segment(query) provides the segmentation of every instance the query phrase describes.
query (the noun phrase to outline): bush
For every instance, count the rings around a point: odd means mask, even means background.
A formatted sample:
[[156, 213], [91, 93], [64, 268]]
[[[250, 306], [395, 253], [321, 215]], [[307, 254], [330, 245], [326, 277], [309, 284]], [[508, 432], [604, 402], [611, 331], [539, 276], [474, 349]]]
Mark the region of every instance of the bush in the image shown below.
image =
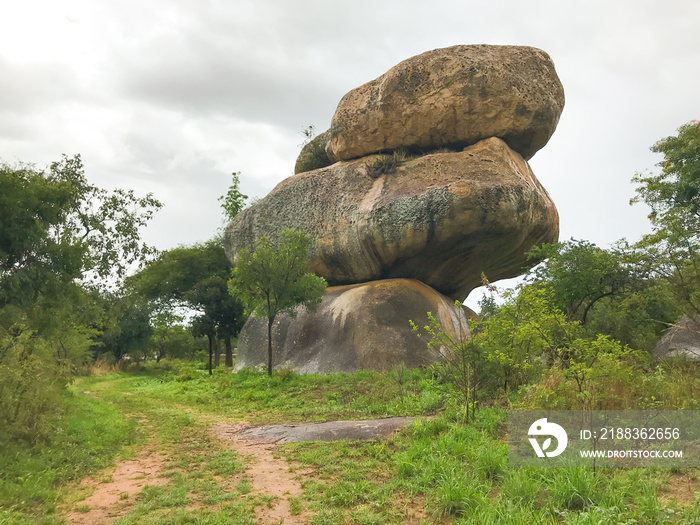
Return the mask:
[[88, 334], [75, 327], [63, 326], [50, 338], [44, 338], [20, 322], [16, 322], [7, 329], [0, 327], [0, 439], [16, 439], [32, 442], [48, 435], [51, 431], [52, 422], [56, 420], [61, 411], [60, 399], [73, 374], [85, 363], [91, 341]]
[[41, 442], [32, 444], [15, 442], [5, 443], [0, 448], [0, 510], [0, 524], [63, 523], [56, 515], [56, 504], [65, 488], [61, 484], [78, 480], [88, 473], [108, 466], [124, 444], [134, 443], [136, 433], [135, 422], [127, 419], [115, 405], [84, 394], [67, 394], [60, 399], [61, 420], [54, 420], [51, 433]]

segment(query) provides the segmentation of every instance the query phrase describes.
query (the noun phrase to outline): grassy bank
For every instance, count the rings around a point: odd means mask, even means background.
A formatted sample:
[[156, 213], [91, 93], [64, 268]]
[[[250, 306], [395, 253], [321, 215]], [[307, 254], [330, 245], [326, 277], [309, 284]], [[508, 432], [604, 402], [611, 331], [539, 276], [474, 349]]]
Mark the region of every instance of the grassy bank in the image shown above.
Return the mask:
[[599, 469], [595, 472], [588, 468], [507, 468], [507, 445], [503, 439], [504, 412], [497, 409], [484, 409], [475, 424], [466, 426], [448, 413], [431, 420], [417, 422], [389, 441], [346, 443], [305, 443], [285, 445], [284, 453], [289, 460], [314, 469], [316, 479], [305, 481], [304, 486], [308, 504], [318, 512], [311, 522], [317, 525], [349, 523], [405, 523], [408, 516], [423, 516], [424, 523], [483, 524], [613, 524], [700, 523], [700, 509], [695, 498], [688, 499], [685, 486], [700, 489], [695, 468], [676, 473], [669, 469]]
[[81, 508], [73, 482], [112, 463], [118, 454], [128, 454], [137, 448], [150, 447], [163, 455], [162, 485], [145, 487], [119, 524], [226, 523], [255, 523], [256, 512], [272, 502], [263, 495], [251, 495], [246, 460], [225, 447], [208, 433], [211, 423], [245, 421], [255, 423], [372, 418], [393, 415], [427, 415], [390, 439], [361, 442], [314, 442], [283, 445], [275, 453], [299, 470], [304, 494], [290, 501], [293, 512], [311, 511], [313, 524], [448, 523], [501, 524], [700, 523], [700, 507], [694, 494], [700, 487], [697, 470], [565, 468], [533, 469], [508, 467], [505, 436], [506, 410], [495, 405], [477, 411], [477, 421], [466, 424], [441, 382], [428, 370], [302, 376], [285, 372], [270, 378], [259, 372], [226, 373], [223, 369], [211, 377], [190, 363], [166, 364], [132, 373], [111, 373], [81, 378], [74, 383], [67, 410], [52, 441], [28, 446], [3, 447], [0, 459], [0, 523], [62, 523], [56, 509]]
[[125, 416], [120, 408], [105, 401], [76, 390], [64, 399], [64, 410], [55, 426], [54, 432], [47, 440], [34, 443], [3, 443], [0, 449], [0, 522], [4, 525], [48, 524], [63, 523], [62, 519], [55, 514], [57, 505], [64, 495], [68, 484], [111, 464], [118, 455], [129, 454], [129, 446], [137, 441], [137, 434], [134, 421]]

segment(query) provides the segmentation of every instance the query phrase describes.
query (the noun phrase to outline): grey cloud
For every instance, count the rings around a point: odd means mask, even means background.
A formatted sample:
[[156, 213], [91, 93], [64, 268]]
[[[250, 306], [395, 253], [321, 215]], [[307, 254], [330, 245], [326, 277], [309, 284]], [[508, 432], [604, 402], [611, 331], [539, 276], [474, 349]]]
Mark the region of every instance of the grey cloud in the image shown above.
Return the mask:
[[81, 44], [90, 59], [81, 65], [69, 55], [61, 64], [11, 62], [11, 49], [0, 51], [0, 156], [38, 162], [54, 160], [62, 153], [82, 152], [88, 175], [106, 187], [132, 187], [140, 193], [152, 190], [166, 205], [145, 235], [162, 249], [212, 236], [221, 221], [216, 198], [226, 190], [231, 171], [242, 170], [243, 192], [261, 197], [292, 172], [301, 127], [314, 123], [320, 132], [328, 125], [339, 99], [349, 90], [380, 75], [401, 60], [430, 49], [456, 44], [482, 43], [534, 45], [547, 51], [554, 60], [566, 92], [567, 103], [553, 140], [532, 159], [533, 170], [553, 196], [561, 215], [562, 238], [577, 237], [604, 244], [623, 236], [634, 238], [649, 228], [644, 209], [626, 205], [634, 190], [629, 181], [635, 171], [653, 168], [658, 159], [647, 150], [651, 144], [700, 114], [700, 100], [697, 96], [700, 3], [677, 0], [664, 2], [591, 0], [585, 3], [504, 0], [497, 2], [434, 1], [426, 2], [360, 0], [344, 4], [322, 0], [286, 2], [267, 0], [154, 0], [148, 3], [126, 0], [120, 3], [90, 3], [90, 9], [70, 13], [89, 37]]
[[[0, 54], [0, 70], [2, 77], [0, 84], [0, 114], [20, 115], [42, 111], [51, 106], [69, 99], [75, 99], [80, 92], [80, 86], [76, 73], [69, 69], [52, 64], [40, 63], [17, 63], [10, 60]], [[0, 132], [7, 131], [0, 128]]]
[[221, 113], [253, 122], [260, 121], [288, 127], [297, 127], [307, 124], [310, 120], [319, 121], [325, 117], [329, 121], [337, 103], [327, 85], [308, 77], [305, 81], [281, 71], [274, 71], [266, 63], [246, 62], [245, 57], [227, 57], [219, 55], [212, 59], [180, 56], [170, 61], [159, 61], [158, 67], [147, 65], [127, 72], [122, 82], [122, 88], [125, 95], [156, 104], [177, 108], [186, 113]]

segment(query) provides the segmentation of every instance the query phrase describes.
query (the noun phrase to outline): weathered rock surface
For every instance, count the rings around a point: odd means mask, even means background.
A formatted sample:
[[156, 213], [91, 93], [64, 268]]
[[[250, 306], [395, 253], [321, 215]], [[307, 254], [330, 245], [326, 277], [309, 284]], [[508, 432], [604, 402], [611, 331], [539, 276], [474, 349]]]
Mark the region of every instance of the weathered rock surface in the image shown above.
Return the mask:
[[313, 441], [329, 441], [346, 440], [350, 441], [374, 439], [387, 437], [420, 418], [416, 417], [405, 416], [376, 419], [282, 424], [253, 427], [240, 430], [234, 428], [229, 430], [219, 425], [219, 435], [234, 436], [238, 439], [260, 443], [274, 443], [278, 444], [294, 442]]
[[294, 171], [295, 174], [304, 172], [328, 166], [337, 161], [337, 159], [329, 157], [326, 147], [330, 139], [330, 130], [318, 135], [303, 147], [296, 161]]
[[[349, 372], [362, 369], [388, 370], [401, 363], [411, 368], [433, 363], [441, 357], [437, 349], [428, 349], [424, 338], [418, 338], [410, 327], [409, 319], [421, 326], [426, 324], [428, 310], [451, 334], [468, 334], [466, 319], [471, 313], [467, 308], [461, 313], [451, 300], [418, 281], [403, 279], [389, 279], [353, 285], [329, 288], [316, 312], [310, 313], [300, 306], [297, 318], [293, 319], [287, 314], [279, 316], [273, 326], [273, 365], [275, 369], [292, 369], [301, 373]], [[267, 320], [250, 317], [239, 336], [236, 369], [267, 364]]]
[[688, 316], [685, 316], [665, 334], [654, 349], [654, 355], [660, 358], [675, 357], [685, 357], [692, 360], [700, 360], [700, 315], [694, 319]]
[[266, 197], [242, 213], [227, 228], [223, 243], [232, 262], [242, 247], [253, 248], [256, 239], [264, 235], [274, 238], [285, 228], [303, 229], [316, 241], [311, 254], [311, 269], [332, 284], [349, 284], [388, 278], [415, 278], [452, 298], [463, 300], [472, 289], [480, 285], [482, 271], [492, 281], [519, 275], [528, 263], [526, 254], [534, 245], [558, 240], [558, 216], [555, 206], [524, 160], [500, 139], [490, 138], [459, 152], [437, 153], [402, 162], [392, 172], [373, 178], [370, 174], [373, 163], [389, 156], [372, 156], [296, 175], [284, 180]]
[[378, 78], [351, 91], [342, 98], [333, 117], [330, 132], [331, 154], [341, 160], [348, 160], [378, 152], [403, 148], [428, 150], [448, 146], [463, 147], [489, 137], [499, 137], [527, 160], [546, 144], [555, 129], [564, 105], [564, 92], [550, 57], [543, 50], [521, 46], [460, 45], [426, 52], [403, 61]]

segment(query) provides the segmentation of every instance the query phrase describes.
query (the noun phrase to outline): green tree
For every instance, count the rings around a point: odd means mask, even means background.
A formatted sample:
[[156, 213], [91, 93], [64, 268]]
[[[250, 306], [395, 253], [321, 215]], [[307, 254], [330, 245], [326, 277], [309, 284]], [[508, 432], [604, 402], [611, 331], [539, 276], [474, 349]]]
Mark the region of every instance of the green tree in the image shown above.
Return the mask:
[[71, 302], [46, 308], [42, 306], [41, 311], [8, 311], [8, 307], [0, 310], [0, 444], [7, 439], [19, 439], [31, 442], [50, 435], [53, 424], [60, 419], [62, 397], [72, 377], [90, 360], [90, 347], [97, 332], [89, 326], [92, 303], [88, 295], [75, 290], [71, 297]]
[[216, 338], [216, 325], [214, 320], [204, 314], [201, 314], [192, 319], [191, 326], [191, 330], [194, 337], [199, 338], [206, 337], [208, 342], [208, 365], [209, 375], [212, 375], [212, 366], [213, 356], [215, 352], [218, 352], [218, 346]]
[[123, 296], [115, 294], [106, 299], [105, 318], [101, 334], [97, 339], [98, 349], [111, 353], [118, 362], [127, 356], [131, 358], [140, 357], [147, 358], [150, 347], [149, 343], [153, 330], [151, 323], [151, 309], [147, 303], [136, 297], [127, 295]]
[[277, 315], [281, 312], [286, 312], [295, 318], [297, 305], [302, 305], [313, 312], [320, 304], [327, 285], [326, 281], [309, 271], [308, 253], [313, 240], [301, 231], [290, 229], [281, 232], [276, 246], [266, 237], [259, 238], [254, 251], [244, 249], [238, 254], [229, 284], [229, 289], [232, 295], [240, 297], [251, 313], [268, 320], [268, 376], [272, 375], [273, 365], [272, 326]]
[[676, 136], [667, 137], [652, 146], [652, 151], [663, 154], [664, 158], [658, 165], [661, 169], [659, 174], [636, 175], [632, 180], [637, 186], [636, 191], [637, 195], [630, 203], [643, 201], [651, 208], [650, 219], [654, 230], [637, 245], [654, 277], [662, 278], [670, 284], [669, 290], [680, 310], [692, 317], [700, 316], [700, 122], [693, 121], [680, 127]]
[[632, 181], [639, 186], [635, 189], [637, 195], [630, 203], [644, 202], [652, 209], [649, 217], [655, 226], [662, 227], [672, 218], [680, 218], [694, 236], [700, 235], [700, 121], [692, 121], [679, 128], [676, 136], [670, 136], [655, 143], [650, 149], [654, 152], [663, 154], [664, 158], [658, 165], [661, 169], [661, 173], [648, 175], [636, 174]]
[[140, 240], [140, 231], [161, 204], [150, 195], [139, 199], [132, 191], [116, 190], [110, 192], [89, 184], [80, 157], [64, 157], [61, 161], [53, 163], [46, 172], [27, 165], [13, 166], [0, 163], [0, 330], [0, 433], [31, 440], [48, 431], [49, 421], [60, 416], [60, 398], [73, 374], [88, 362], [91, 348], [98, 336], [104, 304], [94, 284], [114, 282], [125, 274], [128, 268], [151, 255], [154, 251]]
[[678, 318], [678, 310], [669, 296], [667, 282], [656, 279], [648, 279], [642, 288], [600, 301], [589, 315], [585, 328], [590, 337], [600, 334], [606, 335], [618, 341], [623, 345], [649, 352], [655, 347], [664, 331]]
[[[136, 292], [143, 296], [160, 303], [161, 309], [171, 309], [178, 306], [193, 308], [201, 314], [194, 321], [192, 327], [195, 336], [207, 336], [209, 344], [209, 374], [212, 375], [212, 361], [215, 353], [217, 367], [219, 358], [218, 341], [224, 341], [226, 351], [225, 364], [229, 367], [233, 366], [231, 338], [236, 336], [242, 327], [243, 319], [243, 308], [240, 302], [232, 297], [227, 291], [227, 281], [231, 268], [222, 246], [222, 239], [218, 236], [208, 242], [188, 247], [179, 247], [164, 253], [140, 272], [130, 283]], [[224, 219], [228, 222], [238, 215], [244, 207], [248, 197], [240, 192], [240, 172], [234, 172], [227, 193], [218, 199], [224, 212]]]
[[569, 356], [566, 350], [581, 331], [578, 322], [568, 321], [564, 313], [555, 306], [554, 293], [551, 287], [540, 282], [522, 286], [514, 290], [505, 291], [505, 302], [485, 320], [474, 327], [488, 360], [499, 365], [501, 382], [504, 392], [516, 388], [532, 379], [538, 372], [538, 368], [545, 364], [551, 365], [557, 361], [567, 361]]
[[104, 283], [117, 278], [122, 278], [133, 264], [143, 262], [155, 251], [140, 240], [139, 233], [161, 204], [149, 194], [145, 197], [136, 197], [134, 192], [117, 189], [110, 192], [87, 183], [80, 155], [51, 164], [48, 173], [28, 166], [12, 167], [5, 164], [0, 165], [0, 292], [0, 306], [8, 304], [29, 304], [42, 293], [56, 293], [62, 284], [92, 277], [93, 283]]
[[194, 309], [200, 314], [193, 328], [195, 336], [206, 336], [209, 340], [210, 366], [215, 352], [218, 356], [218, 345], [217, 338], [224, 342], [226, 350], [226, 366], [233, 366], [231, 338], [237, 336], [244, 320], [242, 303], [228, 293], [227, 282], [231, 270], [231, 266], [226, 256], [220, 239], [216, 238], [207, 242], [187, 247], [180, 247], [161, 253], [158, 258], [148, 263], [139, 273], [127, 280], [129, 287], [137, 294], [157, 304], [160, 311], [174, 311], [181, 307]]
[[534, 279], [546, 282], [551, 286], [556, 304], [565, 312], [569, 320], [575, 320], [585, 325], [592, 308], [606, 298], [620, 296], [632, 290], [643, 286], [644, 280], [637, 277], [632, 253], [619, 246], [609, 250], [597, 247], [589, 241], [571, 240], [563, 243], [547, 244], [533, 248], [529, 257], [545, 261], [533, 270]]
[[185, 357], [193, 352], [194, 344], [193, 336], [183, 325], [184, 318], [169, 312], [159, 312], [151, 317], [151, 321], [153, 329], [149, 345], [158, 363], [164, 356], [178, 357]]
[[454, 334], [448, 333], [434, 316], [432, 312], [428, 312], [428, 323], [422, 327], [423, 332], [413, 321], [408, 321], [418, 337], [427, 336], [428, 340], [426, 347], [436, 349], [442, 358], [435, 368], [444, 381], [450, 384], [458, 395], [460, 402], [465, 410], [466, 418], [475, 418], [477, 403], [477, 394], [482, 382], [482, 372], [486, 363], [485, 356], [479, 338], [471, 337], [470, 329], [476, 325], [469, 323], [466, 312], [458, 300], [455, 304], [458, 310], [458, 320], [459, 330]]
[[218, 349], [214, 342], [214, 338], [223, 341], [225, 345], [225, 366], [233, 367], [233, 360], [231, 338], [236, 336], [243, 326], [244, 316], [243, 306], [240, 301], [232, 296], [228, 291], [227, 280], [219, 276], [212, 276], [197, 283], [184, 297], [194, 306], [198, 307], [203, 313], [203, 319], [199, 325], [198, 331], [207, 328], [209, 332], [201, 335], [210, 336], [209, 369], [209, 374], [212, 375], [212, 354], [216, 348], [218, 358]]
[[187, 246], [180, 246], [160, 253], [158, 257], [147, 263], [142, 270], [127, 279], [126, 284], [135, 293], [142, 296], [148, 300], [156, 302], [162, 308], [169, 309], [184, 306], [190, 306], [187, 294], [200, 282], [211, 277], [218, 276], [227, 280], [231, 267], [219, 238], [215, 238], [206, 242]]
[[232, 182], [226, 194], [218, 198], [224, 211], [224, 215], [226, 222], [230, 221], [242, 211], [245, 206], [246, 201], [249, 197], [240, 192], [240, 172], [232, 172]]
[[532, 249], [531, 257], [544, 261], [531, 271], [529, 282], [545, 282], [552, 289], [554, 305], [566, 314], [567, 320], [580, 322], [591, 336], [602, 333], [638, 348], [650, 349], [655, 344], [666, 321], [672, 319], [675, 311], [660, 294], [661, 290], [658, 280], [652, 278], [652, 271], [638, 249], [632, 249], [621, 242], [609, 249], [602, 249], [589, 241], [572, 240], [562, 243], [548, 244]]

